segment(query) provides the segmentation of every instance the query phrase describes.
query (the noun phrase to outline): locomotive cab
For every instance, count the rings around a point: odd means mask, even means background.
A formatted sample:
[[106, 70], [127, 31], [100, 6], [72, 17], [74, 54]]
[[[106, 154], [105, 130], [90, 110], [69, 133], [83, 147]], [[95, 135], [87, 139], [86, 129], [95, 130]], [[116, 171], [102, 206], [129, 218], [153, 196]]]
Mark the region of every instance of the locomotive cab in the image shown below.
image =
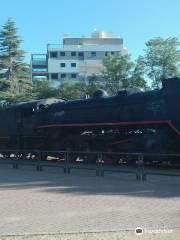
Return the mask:
[[179, 77], [176, 77], [172, 78], [164, 79], [162, 82], [162, 86], [163, 90], [174, 91], [177, 93], [177, 92], [180, 93], [180, 79]]

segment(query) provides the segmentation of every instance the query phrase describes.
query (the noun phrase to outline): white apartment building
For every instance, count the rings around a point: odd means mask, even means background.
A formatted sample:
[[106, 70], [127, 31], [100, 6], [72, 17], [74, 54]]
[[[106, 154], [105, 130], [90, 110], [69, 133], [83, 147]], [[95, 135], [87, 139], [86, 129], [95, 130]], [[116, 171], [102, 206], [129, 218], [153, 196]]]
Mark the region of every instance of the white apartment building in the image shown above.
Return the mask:
[[71, 38], [66, 35], [63, 39], [63, 45], [53, 44], [47, 44], [47, 54], [32, 54], [31, 59], [31, 64], [32, 80], [39, 78], [46, 78], [52, 81], [53, 86], [58, 86], [62, 80], [66, 79], [70, 79], [74, 81], [85, 80], [87, 79], [87, 77], [93, 74], [100, 75], [102, 71], [102, 62], [103, 58], [109, 54], [118, 54], [116, 53], [126, 54], [128, 50], [123, 47], [123, 39], [121, 38], [113, 37], [111, 32], [104, 32], [94, 31], [90, 38], [81, 37], [83, 38]]

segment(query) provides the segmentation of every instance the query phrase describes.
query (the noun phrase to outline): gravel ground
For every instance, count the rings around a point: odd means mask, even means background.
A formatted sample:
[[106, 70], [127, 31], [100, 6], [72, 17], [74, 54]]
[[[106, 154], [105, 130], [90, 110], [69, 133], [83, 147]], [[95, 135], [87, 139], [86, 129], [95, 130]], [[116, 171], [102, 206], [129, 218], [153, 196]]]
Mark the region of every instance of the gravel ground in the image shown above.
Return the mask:
[[[0, 239], [15, 239], [19, 240], [24, 239], [63, 239], [61, 240], [70, 239], [125, 239], [163, 239], [180, 240], [180, 210], [180, 178], [172, 177], [162, 177], [154, 176], [146, 182], [135, 181], [133, 175], [113, 174], [106, 174], [105, 177], [95, 177], [94, 172], [74, 171], [69, 175], [65, 175], [54, 169], [37, 172], [26, 166], [16, 170], [1, 166], [0, 171]], [[140, 236], [136, 236], [134, 232], [136, 227], [141, 227], [147, 230], [170, 229], [172, 233], [145, 233]]]

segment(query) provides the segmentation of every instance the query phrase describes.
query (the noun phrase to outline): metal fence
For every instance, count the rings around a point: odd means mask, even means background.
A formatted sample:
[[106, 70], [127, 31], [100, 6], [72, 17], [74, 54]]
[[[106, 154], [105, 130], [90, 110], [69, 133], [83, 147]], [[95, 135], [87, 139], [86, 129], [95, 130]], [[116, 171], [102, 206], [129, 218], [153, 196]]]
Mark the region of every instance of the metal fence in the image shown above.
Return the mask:
[[[180, 154], [171, 154], [137, 153], [128, 153], [106, 152], [90, 152], [68, 151], [46, 151], [32, 150], [34, 151], [26, 150], [4, 150], [0, 150], [0, 164], [12, 164], [13, 168], [17, 169], [21, 165], [28, 165], [35, 166], [38, 171], [42, 171], [44, 167], [53, 167], [60, 168], [65, 174], [69, 174], [73, 171], [79, 169], [94, 171], [97, 176], [103, 176], [109, 172], [113, 173], [114, 172], [125, 174], [132, 174], [136, 180], [143, 181], [147, 180], [147, 177], [151, 175], [174, 176], [180, 176]], [[166, 164], [166, 168], [162, 168], [156, 167], [165, 164]], [[153, 167], [147, 163], [150, 163], [154, 162]], [[171, 165], [173, 164], [175, 166], [173, 171]]]

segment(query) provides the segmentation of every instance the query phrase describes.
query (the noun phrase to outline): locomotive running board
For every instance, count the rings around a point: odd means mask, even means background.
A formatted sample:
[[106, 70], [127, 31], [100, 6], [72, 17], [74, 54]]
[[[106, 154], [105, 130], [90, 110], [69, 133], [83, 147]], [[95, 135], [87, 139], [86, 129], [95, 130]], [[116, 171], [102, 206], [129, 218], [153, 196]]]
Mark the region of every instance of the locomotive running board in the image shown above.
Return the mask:
[[169, 126], [177, 135], [180, 135], [180, 131], [174, 126], [171, 120], [160, 120], [156, 121], [144, 121], [126, 122], [119, 122], [101, 123], [84, 123], [64, 124], [57, 124], [41, 125], [36, 127], [36, 129], [51, 128], [64, 128], [81, 127], [88, 127], [109, 126], [117, 126], [140, 125], [146, 125], [165, 124]]

